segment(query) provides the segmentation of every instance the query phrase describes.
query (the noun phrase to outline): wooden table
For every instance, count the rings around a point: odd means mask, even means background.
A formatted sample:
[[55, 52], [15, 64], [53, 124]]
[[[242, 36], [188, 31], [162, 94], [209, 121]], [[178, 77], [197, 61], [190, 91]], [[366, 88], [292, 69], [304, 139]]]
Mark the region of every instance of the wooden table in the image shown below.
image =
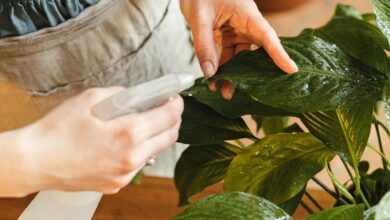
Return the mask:
[[[95, 214], [93, 219], [98, 220], [164, 220], [169, 219], [176, 214], [180, 212], [181, 209], [177, 207], [178, 196], [172, 179], [149, 177], [144, 177], [141, 185], [130, 185], [115, 195], [104, 196]], [[19, 199], [0, 199], [0, 220], [9, 220], [17, 218], [27, 206], [34, 196], [34, 195]], [[325, 207], [329, 207], [333, 201], [328, 195], [316, 190], [309, 192]], [[213, 194], [222, 192], [222, 183], [209, 188], [198, 196], [194, 197], [197, 199], [209, 194]], [[308, 214], [300, 206], [294, 216], [294, 219], [301, 219]], [[316, 210], [312, 205], [311, 207]]]

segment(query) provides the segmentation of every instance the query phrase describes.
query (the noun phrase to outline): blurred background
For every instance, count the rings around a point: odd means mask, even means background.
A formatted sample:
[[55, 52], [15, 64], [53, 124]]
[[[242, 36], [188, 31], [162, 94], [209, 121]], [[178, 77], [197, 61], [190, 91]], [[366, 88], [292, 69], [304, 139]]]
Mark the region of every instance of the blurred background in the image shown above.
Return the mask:
[[[178, 196], [172, 179], [151, 177], [144, 177], [141, 185], [131, 185], [126, 188], [116, 195], [110, 196], [104, 196], [93, 219], [135, 219], [139, 220], [148, 219], [158, 220], [163, 219], [168, 219], [181, 211], [177, 206], [178, 200]], [[322, 25], [328, 21], [332, 15], [336, 4], [340, 3], [353, 5], [362, 13], [372, 12], [372, 9], [369, 0], [256, 0], [261, 11], [275, 29], [280, 36], [292, 36], [296, 35], [303, 29], [309, 27], [317, 27]], [[21, 199], [0, 199], [0, 219], [16, 219], [31, 200], [34, 195]], [[326, 194], [324, 194], [316, 184], [311, 182], [308, 186], [313, 196], [321, 203], [323, 207], [330, 207], [333, 202], [332, 198]], [[348, 174], [340, 161], [336, 160], [332, 162], [333, 173], [344, 183], [348, 178]], [[370, 170], [373, 170], [381, 165], [380, 157], [369, 149], [367, 149], [363, 157], [365, 160], [369, 160], [371, 165]], [[222, 191], [222, 183], [208, 189], [195, 198], [200, 198], [208, 194], [218, 193]], [[387, 155], [390, 155], [390, 140], [383, 131], [382, 136]], [[295, 219], [301, 219], [308, 214], [300, 207], [294, 216]], [[332, 185], [326, 174], [322, 172], [316, 176], [330, 186]], [[378, 146], [376, 135], [372, 132], [369, 143]], [[28, 101], [27, 100], [14, 100], [15, 104], [21, 107], [18, 109], [23, 109], [23, 103]], [[245, 118], [254, 132], [256, 126], [250, 119]], [[378, 115], [378, 119], [385, 122], [382, 110]], [[295, 123], [294, 119], [290, 119], [289, 123]], [[4, 90], [9, 88], [0, 88]]]

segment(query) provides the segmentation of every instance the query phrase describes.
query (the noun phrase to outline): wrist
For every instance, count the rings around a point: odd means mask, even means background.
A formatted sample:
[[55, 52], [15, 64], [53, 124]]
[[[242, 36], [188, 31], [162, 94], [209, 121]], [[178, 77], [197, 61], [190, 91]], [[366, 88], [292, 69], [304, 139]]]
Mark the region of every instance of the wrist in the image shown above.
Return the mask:
[[51, 173], [47, 166], [49, 164], [46, 162], [52, 158], [46, 158], [45, 138], [39, 127], [34, 124], [11, 132], [8, 135], [10, 140], [13, 144], [14, 148], [15, 167], [14, 169], [16, 174], [15, 177], [16, 178], [15, 182], [18, 182], [18, 186], [21, 190], [22, 194], [26, 195], [47, 189], [57, 189], [60, 181], [53, 175]]

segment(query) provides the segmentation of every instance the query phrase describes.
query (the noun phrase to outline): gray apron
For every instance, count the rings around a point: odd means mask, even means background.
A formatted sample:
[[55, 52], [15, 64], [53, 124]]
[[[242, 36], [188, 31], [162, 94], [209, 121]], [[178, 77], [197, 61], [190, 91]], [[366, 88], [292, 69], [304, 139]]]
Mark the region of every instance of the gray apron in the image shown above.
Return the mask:
[[[45, 28], [27, 35], [0, 39], [0, 132], [21, 127], [35, 121], [66, 99], [77, 94], [90, 87], [103, 87], [120, 85], [126, 87], [138, 84], [169, 73], [179, 73], [184, 71], [199, 72], [199, 67], [194, 57], [193, 49], [189, 31], [181, 14], [177, 0], [102, 0], [97, 4], [88, 8], [78, 16], [52, 28]], [[172, 176], [175, 162], [184, 146], [176, 146], [168, 149], [160, 155], [154, 168], [146, 171], [150, 174], [161, 176]]]

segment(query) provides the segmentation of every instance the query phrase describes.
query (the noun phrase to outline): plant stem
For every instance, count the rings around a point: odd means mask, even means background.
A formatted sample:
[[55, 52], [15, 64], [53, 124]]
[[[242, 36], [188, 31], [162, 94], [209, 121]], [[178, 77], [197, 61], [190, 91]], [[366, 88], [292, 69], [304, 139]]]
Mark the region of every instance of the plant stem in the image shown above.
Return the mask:
[[387, 164], [387, 166], [390, 166], [390, 162], [383, 153], [374, 146], [370, 144], [367, 144], [367, 147], [374, 151], [384, 159]]
[[[334, 183], [333, 182], [332, 180], [332, 184], [335, 192], [340, 198], [340, 193], [338, 189]], [[329, 162], [327, 163], [330, 171], [333, 172]]]
[[311, 209], [309, 207], [305, 202], [301, 201], [300, 204], [309, 214], [314, 214], [314, 211]]
[[334, 198], [338, 201], [339, 201], [344, 204], [347, 205], [351, 203], [349, 203], [341, 197], [335, 193], [330, 189], [323, 183], [315, 177], [312, 177], [312, 180], [315, 182], [323, 189], [328, 193]]
[[360, 196], [362, 199], [367, 208], [371, 208], [371, 206], [368, 202], [365, 196], [361, 190], [360, 195]]
[[355, 176], [354, 180], [355, 186], [355, 195], [359, 195], [361, 198], [363, 202], [366, 206], [367, 208], [371, 208], [371, 206], [368, 202], [365, 196], [361, 190], [360, 181], [360, 176], [359, 171], [357, 167], [354, 168]]
[[[380, 149], [380, 152], [384, 155], [385, 155], [384, 153], [383, 146], [380, 133], [379, 128], [379, 127], [378, 123], [375, 123], [375, 127], [378, 141]], [[385, 160], [382, 156], [382, 164], [384, 169], [387, 170], [387, 165]]]
[[313, 197], [306, 191], [305, 190], [305, 194], [314, 205], [321, 211], [323, 210], [323, 209]]
[[390, 136], [390, 132], [386, 125], [384, 124], [380, 121], [375, 118], [374, 117], [373, 122], [374, 124], [378, 124], [381, 128], [382, 126], [382, 129], [386, 132], [388, 136]]
[[350, 169], [349, 168], [347, 163], [341, 158], [341, 160], [349, 175], [352, 181], [354, 181], [354, 178]]

